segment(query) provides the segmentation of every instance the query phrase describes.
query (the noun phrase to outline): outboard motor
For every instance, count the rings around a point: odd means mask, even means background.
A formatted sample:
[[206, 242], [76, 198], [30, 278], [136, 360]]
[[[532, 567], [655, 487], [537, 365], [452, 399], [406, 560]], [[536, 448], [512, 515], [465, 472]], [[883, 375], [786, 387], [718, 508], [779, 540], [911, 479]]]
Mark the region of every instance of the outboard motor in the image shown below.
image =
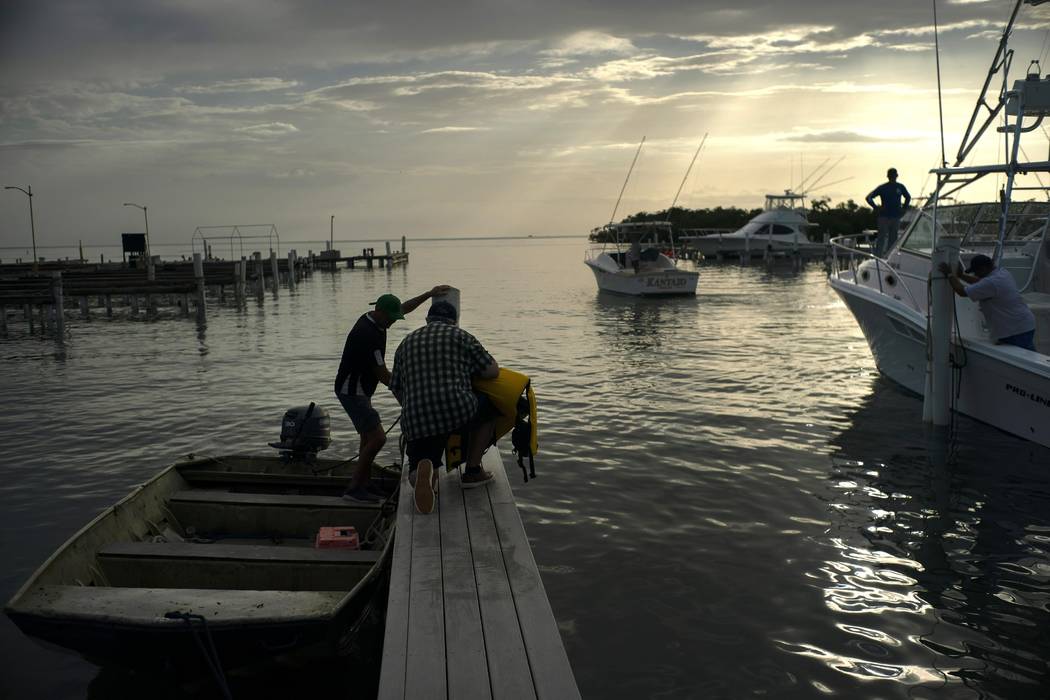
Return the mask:
[[317, 453], [328, 448], [331, 443], [330, 417], [327, 410], [311, 402], [308, 407], [292, 408], [285, 412], [282, 422], [280, 441], [269, 443], [271, 447], [280, 450], [281, 459], [312, 462], [316, 459]]

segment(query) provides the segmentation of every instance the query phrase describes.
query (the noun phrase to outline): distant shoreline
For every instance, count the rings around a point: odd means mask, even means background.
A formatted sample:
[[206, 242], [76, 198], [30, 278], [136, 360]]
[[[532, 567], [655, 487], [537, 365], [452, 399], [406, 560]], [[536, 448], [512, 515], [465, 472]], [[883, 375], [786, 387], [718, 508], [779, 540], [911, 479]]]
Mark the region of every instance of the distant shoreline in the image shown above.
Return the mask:
[[[408, 243], [418, 242], [512, 240], [532, 240], [577, 239], [586, 240], [586, 234], [566, 234], [564, 235], [538, 235], [429, 237], [409, 238]], [[334, 240], [336, 245], [343, 244], [397, 242], [399, 237], [393, 238], [341, 239]], [[328, 239], [312, 239], [308, 240], [297, 240], [281, 241], [282, 248], [291, 246], [313, 244], [319, 245], [318, 252], [323, 249]], [[38, 250], [77, 249], [80, 243], [69, 243], [57, 245], [37, 245]], [[108, 244], [84, 243], [83, 248], [102, 249], [122, 249], [120, 244]], [[165, 243], [151, 242], [151, 248], [175, 248], [186, 247], [187, 243]], [[2, 245], [0, 251], [11, 250], [24, 251], [30, 248], [29, 246], [18, 246]]]

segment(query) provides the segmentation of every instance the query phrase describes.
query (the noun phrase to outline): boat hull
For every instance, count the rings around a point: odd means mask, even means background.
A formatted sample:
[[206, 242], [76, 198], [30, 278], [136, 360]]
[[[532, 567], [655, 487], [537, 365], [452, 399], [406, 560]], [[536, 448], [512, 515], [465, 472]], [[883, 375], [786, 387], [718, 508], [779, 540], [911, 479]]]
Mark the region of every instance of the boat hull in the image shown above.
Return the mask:
[[[1050, 447], [1050, 358], [1017, 349], [981, 341], [965, 340], [961, 346], [956, 339], [952, 345], [953, 356], [965, 362], [958, 372], [958, 397], [954, 406], [958, 412], [1022, 438]], [[926, 349], [926, 318], [908, 308], [891, 306], [879, 292], [831, 278], [830, 282], [856, 319], [868, 343], [879, 371], [897, 383], [921, 396], [925, 387]]]
[[643, 272], [638, 274], [623, 271], [609, 272], [593, 265], [588, 265], [595, 276], [599, 290], [623, 295], [653, 297], [668, 296], [695, 296], [699, 276], [697, 272], [676, 269], [655, 271], [650, 273]]
[[64, 652], [72, 652], [100, 667], [163, 673], [183, 680], [211, 673], [196, 639], [208, 644], [209, 637], [223, 669], [245, 668], [274, 662], [283, 658], [330, 658], [346, 654], [359, 621], [364, 617], [369, 606], [382, 607], [378, 570], [377, 576], [331, 615], [312, 620], [284, 621], [277, 620], [256, 625], [224, 626], [210, 623], [206, 628], [195, 622], [193, 628], [186, 624], [158, 624], [80, 620], [10, 610], [7, 614], [20, 630], [45, 646]]
[[722, 236], [712, 236], [689, 239], [689, 245], [690, 249], [701, 254], [706, 257], [715, 257], [719, 255], [740, 256], [763, 256], [768, 248], [777, 254], [790, 253], [804, 254], [808, 257], [825, 253], [827, 248], [824, 244], [784, 242], [775, 240], [771, 241], [758, 237]]

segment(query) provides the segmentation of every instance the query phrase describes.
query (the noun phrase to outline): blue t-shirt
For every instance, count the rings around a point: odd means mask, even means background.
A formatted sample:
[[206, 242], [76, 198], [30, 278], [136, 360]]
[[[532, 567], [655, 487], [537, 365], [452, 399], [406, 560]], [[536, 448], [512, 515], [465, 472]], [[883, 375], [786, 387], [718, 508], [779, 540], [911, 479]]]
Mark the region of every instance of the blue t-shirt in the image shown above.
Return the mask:
[[905, 207], [911, 198], [906, 188], [898, 182], [887, 181], [872, 191], [865, 199], [874, 208], [874, 199], [877, 195], [881, 201], [881, 207], [877, 216], [889, 218], [901, 218], [903, 210], [901, 201], [903, 197]]

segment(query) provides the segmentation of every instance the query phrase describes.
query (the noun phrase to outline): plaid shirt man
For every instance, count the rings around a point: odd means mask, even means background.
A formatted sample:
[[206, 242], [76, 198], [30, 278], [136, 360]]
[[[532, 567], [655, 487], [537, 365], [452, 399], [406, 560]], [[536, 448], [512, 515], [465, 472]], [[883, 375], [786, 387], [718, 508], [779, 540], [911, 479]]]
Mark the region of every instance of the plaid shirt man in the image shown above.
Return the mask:
[[390, 388], [402, 407], [401, 430], [407, 440], [417, 440], [426, 437], [451, 433], [466, 424], [474, 415], [477, 409], [477, 399], [472, 390], [471, 378], [493, 363], [493, 359], [476, 338], [447, 320], [428, 317], [428, 323], [405, 337], [395, 352]]

